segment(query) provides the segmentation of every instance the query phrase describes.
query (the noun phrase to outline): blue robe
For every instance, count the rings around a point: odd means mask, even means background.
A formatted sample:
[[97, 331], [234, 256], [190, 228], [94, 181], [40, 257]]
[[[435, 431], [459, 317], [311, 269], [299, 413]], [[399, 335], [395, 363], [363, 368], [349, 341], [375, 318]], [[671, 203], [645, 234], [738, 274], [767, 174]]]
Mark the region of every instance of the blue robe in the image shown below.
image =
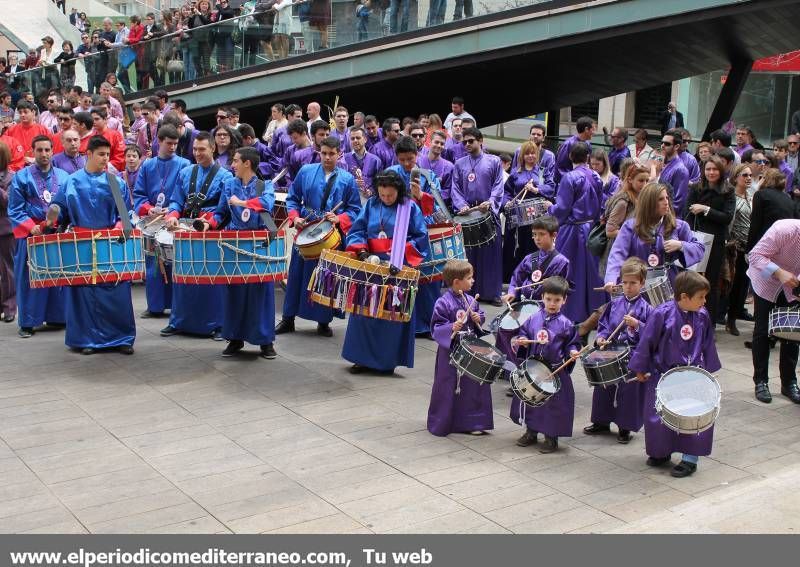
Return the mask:
[[[72, 348], [89, 348], [102, 349], [133, 345], [136, 335], [136, 331], [131, 293], [131, 281], [93, 285], [69, 286], [65, 288], [66, 304], [66, 322], [65, 345]], [[108, 172], [90, 173], [83, 169], [69, 176], [63, 191], [56, 196], [55, 201], [61, 208], [62, 218], [67, 219], [77, 229], [112, 229], [121, 220], [107, 180]], [[130, 203], [130, 192], [123, 180], [119, 180], [120, 192], [126, 205]]]
[[[648, 380], [644, 383], [645, 441], [647, 455], [656, 458], [669, 457], [673, 451], [696, 456], [710, 455], [713, 443], [713, 426], [700, 434], [680, 434], [666, 427], [656, 413], [655, 408], [657, 383], [663, 373], [677, 366], [698, 366], [712, 373], [718, 371], [721, 367], [714, 341], [714, 325], [704, 307], [699, 312], [686, 312], [680, 309], [675, 301], [669, 301], [655, 308], [650, 315], [645, 329], [629, 363], [629, 369], [634, 372], [650, 373]], [[685, 340], [681, 330], [686, 324], [692, 327], [691, 339]]]
[[[555, 179], [556, 184], [560, 184], [561, 178], [567, 173], [573, 170], [573, 165], [569, 156], [571, 150], [574, 145], [582, 141], [576, 133], [569, 138], [558, 148], [555, 160], [554, 181]], [[584, 142], [588, 147], [590, 155], [592, 149], [590, 141]]]
[[54, 324], [65, 324], [64, 292], [60, 286], [32, 290], [29, 285], [28, 254], [26, 240], [34, 226], [45, 220], [48, 206], [64, 188], [68, 175], [63, 170], [53, 167], [43, 176], [36, 165], [30, 165], [16, 173], [9, 187], [8, 208], [8, 215], [11, 221], [14, 235], [17, 240], [14, 258], [14, 272], [18, 310], [18, 324], [20, 328], [34, 328], [46, 322]]
[[686, 214], [689, 186], [689, 173], [682, 160], [678, 155], [665, 164], [659, 178], [659, 182], [667, 184], [671, 188], [673, 205], [675, 212], [676, 218], [683, 218]]
[[[540, 407], [529, 407], [515, 397], [512, 401], [510, 415], [515, 423], [525, 424], [529, 430], [542, 433], [550, 437], [572, 437], [575, 395], [571, 378], [572, 364], [557, 374], [561, 383], [561, 389]], [[553, 369], [561, 365], [569, 356], [570, 350], [580, 351], [581, 345], [577, 330], [570, 320], [562, 314], [550, 315], [542, 310], [528, 318], [519, 331], [519, 336], [530, 339], [536, 339], [541, 330], [546, 330], [548, 334], [548, 343], [530, 345], [525, 353], [522, 347], [519, 354], [520, 361], [533, 356], [543, 361]]]
[[[610, 387], [595, 386], [593, 393], [591, 421], [596, 424], [607, 425], [613, 422], [621, 429], [632, 431], [639, 431], [644, 423], [644, 398], [646, 389], [643, 384], [634, 380], [629, 382], [623, 381]], [[597, 338], [608, 338], [620, 323], [626, 314], [629, 314], [640, 322], [639, 329], [633, 329], [625, 325], [612, 340], [614, 345], [623, 345], [635, 348], [645, 328], [646, 322], [654, 308], [640, 295], [629, 301], [625, 296], [616, 297], [608, 304], [601, 317], [598, 324]], [[631, 380], [632, 376], [625, 379]]]
[[[326, 203], [321, 202], [327, 183], [321, 163], [301, 166], [296, 179], [292, 184], [286, 200], [288, 214], [290, 218], [300, 217], [312, 220], [319, 218], [312, 210], [322, 213], [331, 210], [339, 201], [344, 202], [337, 211], [341, 231], [346, 234], [360, 210], [360, 196], [353, 175], [339, 168], [335, 169], [336, 177]], [[283, 318], [298, 317], [326, 325], [330, 323], [335, 315], [343, 319], [343, 313], [310, 301], [307, 292], [308, 284], [319, 260], [306, 260], [293, 246], [283, 307]]]
[[[274, 342], [275, 311], [274, 284], [270, 283], [229, 284], [223, 287], [222, 302], [223, 316], [221, 334], [227, 341], [240, 340], [255, 345], [268, 345]], [[269, 181], [264, 184], [264, 192], [259, 195], [256, 190], [258, 178], [254, 176], [245, 186], [238, 177], [231, 177], [226, 180], [212, 222], [212, 227], [227, 230], [261, 230], [265, 229], [260, 214], [252, 214], [251, 209], [229, 205], [230, 196], [236, 196], [244, 201], [260, 197], [266, 211], [271, 212], [274, 204], [274, 185]]]
[[[397, 366], [413, 367], [414, 357], [414, 337], [415, 321], [413, 311], [411, 321], [403, 323], [350, 314], [342, 354], [343, 358], [355, 364], [381, 371], [391, 371]], [[352, 250], [365, 249], [376, 254], [385, 261], [389, 258], [389, 253], [375, 253], [373, 245], [389, 245], [393, 235], [397, 206], [386, 207], [376, 195], [370, 199], [360, 213], [347, 235], [347, 247]], [[427, 233], [422, 214], [418, 206], [412, 202], [406, 241], [406, 261], [413, 257], [415, 263], [425, 260], [429, 253], [429, 245]], [[378, 238], [383, 231], [388, 238]]]
[[[152, 207], [160, 207], [166, 209], [170, 201], [172, 193], [178, 184], [178, 173], [191, 163], [185, 159], [174, 155], [167, 160], [157, 157], [146, 159], [141, 165], [133, 192], [134, 210], [140, 217], [144, 217]], [[147, 255], [146, 260], [146, 271], [145, 286], [147, 305], [147, 310], [152, 313], [160, 314], [165, 310], [171, 308], [172, 284], [172, 266], [162, 262], [158, 262], [154, 256]], [[161, 270], [163, 264], [164, 274]]]
[[471, 247], [467, 249], [467, 257], [475, 271], [475, 284], [472, 290], [487, 302], [497, 298], [501, 295], [502, 279], [502, 239], [500, 233], [499, 216], [504, 194], [504, 181], [502, 165], [498, 157], [488, 154], [482, 153], [476, 158], [468, 155], [455, 162], [451, 195], [454, 208], [457, 211], [465, 207], [471, 207], [486, 201], [491, 201], [490, 211], [495, 221], [495, 237], [489, 244], [479, 247]]
[[[487, 384], [482, 385], [465, 376], [458, 378], [455, 368], [451, 366], [449, 360], [451, 349], [458, 345], [458, 337], [452, 340], [453, 324], [473, 303], [473, 297], [467, 294], [460, 295], [449, 290], [436, 302], [432, 320], [431, 333], [438, 344], [435, 369], [427, 420], [428, 431], [437, 436], [445, 436], [453, 432], [461, 432], [484, 431], [493, 429], [493, 413], [491, 391], [491, 386]], [[473, 311], [480, 315], [481, 321], [485, 321], [485, 314], [477, 304]], [[464, 328], [479, 332], [470, 318]]]
[[564, 174], [559, 185], [555, 204], [551, 207], [550, 212], [559, 222], [559, 230], [555, 245], [559, 252], [570, 260], [571, 274], [575, 281], [575, 289], [569, 296], [563, 310], [565, 315], [576, 323], [585, 320], [592, 311], [604, 303], [606, 294], [593, 290], [597, 287], [602, 287], [598, 272], [598, 258], [589, 253], [587, 246], [589, 233], [595, 221], [599, 219], [601, 211], [600, 206], [602, 195], [602, 179], [586, 165], [582, 164], [575, 169]]
[[[222, 308], [223, 286], [211, 284], [186, 284], [172, 285], [172, 299], [169, 325], [180, 331], [200, 335], [210, 335], [222, 327]], [[177, 218], [188, 216], [186, 209], [186, 200], [189, 193], [193, 192], [190, 183], [193, 171], [197, 168], [196, 191], [201, 189], [211, 168], [203, 168], [198, 165], [190, 165], [183, 169], [178, 175], [178, 183], [173, 192], [169, 204], [169, 216]], [[210, 217], [216, 209], [225, 183], [234, 176], [225, 168], [219, 168], [208, 190], [198, 216]]]

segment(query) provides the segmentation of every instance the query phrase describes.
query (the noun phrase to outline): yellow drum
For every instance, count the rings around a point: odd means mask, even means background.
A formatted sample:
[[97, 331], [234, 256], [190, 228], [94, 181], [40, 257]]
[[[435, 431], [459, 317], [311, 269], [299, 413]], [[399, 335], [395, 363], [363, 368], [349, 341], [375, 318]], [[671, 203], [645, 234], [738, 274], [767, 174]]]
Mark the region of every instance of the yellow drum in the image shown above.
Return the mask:
[[295, 242], [299, 252], [306, 260], [315, 260], [319, 258], [323, 250], [334, 249], [340, 248], [341, 240], [341, 234], [334, 224], [326, 220], [322, 220], [309, 225], [298, 233]]

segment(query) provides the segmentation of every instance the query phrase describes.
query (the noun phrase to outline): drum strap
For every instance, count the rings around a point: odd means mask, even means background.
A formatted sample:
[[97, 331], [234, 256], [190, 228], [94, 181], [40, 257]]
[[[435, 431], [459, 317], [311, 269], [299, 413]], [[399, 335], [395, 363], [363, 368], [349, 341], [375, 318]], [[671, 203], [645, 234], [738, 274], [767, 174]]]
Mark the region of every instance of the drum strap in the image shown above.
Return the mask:
[[328, 200], [329, 198], [338, 173], [335, 169], [328, 179], [324, 190], [320, 207], [324, 211], [326, 209]]
[[[275, 239], [278, 234], [278, 228], [271, 214], [267, 211], [262, 211], [260, 215], [262, 222], [265, 226], [269, 234], [269, 239]], [[256, 183], [256, 192], [259, 196], [263, 193], [265, 184], [263, 180], [259, 179]]]
[[190, 192], [187, 196], [185, 209], [188, 218], [196, 218], [199, 214], [203, 205], [209, 205], [216, 204], [205, 200], [211, 185], [216, 175], [220, 168], [219, 164], [215, 162], [212, 166], [203, 183], [199, 191], [196, 186], [198, 173], [200, 165], [194, 165], [190, 180]]
[[424, 169], [420, 168], [420, 175], [426, 179], [431, 189], [432, 194], [437, 205], [442, 211], [448, 221], [452, 222], [453, 218], [451, 213], [441, 195], [439, 183], [433, 183], [431, 176], [432, 171], [428, 169]]
[[123, 233], [122, 240], [127, 240], [130, 236], [133, 230], [128, 211], [122, 196], [120, 187], [116, 176], [106, 173], [106, 175], [112, 195], [114, 199], [118, 214], [120, 218], [123, 228]]

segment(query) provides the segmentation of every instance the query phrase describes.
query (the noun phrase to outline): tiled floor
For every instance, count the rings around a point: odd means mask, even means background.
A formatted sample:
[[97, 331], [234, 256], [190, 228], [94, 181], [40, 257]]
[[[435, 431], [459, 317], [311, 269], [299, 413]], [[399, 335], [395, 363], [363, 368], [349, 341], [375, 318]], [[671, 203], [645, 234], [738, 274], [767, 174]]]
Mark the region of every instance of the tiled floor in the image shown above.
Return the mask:
[[[29, 340], [17, 339], [15, 325], [0, 325], [0, 532], [152, 532], [415, 533], [658, 532], [790, 532], [800, 530], [800, 501], [794, 490], [800, 467], [800, 408], [779, 395], [769, 407], [753, 400], [750, 355], [739, 340], [721, 331], [717, 334], [724, 368], [718, 375], [725, 391], [713, 455], [703, 459], [695, 476], [679, 480], [644, 465], [642, 434], [623, 447], [612, 437], [586, 437], [580, 430], [587, 423], [591, 393], [579, 369], [573, 374], [577, 397], [575, 436], [550, 456], [513, 445], [521, 430], [507, 418], [509, 401], [500, 384], [494, 386], [495, 429], [490, 436], [433, 437], [424, 428], [436, 347], [432, 341], [418, 341], [415, 369], [400, 369], [395, 376], [351, 375], [339, 355], [345, 322], [336, 321], [332, 340], [317, 337], [312, 324], [298, 321], [298, 333], [277, 340], [278, 359], [269, 362], [253, 356], [221, 359], [222, 342], [179, 336], [164, 340], [157, 333], [166, 320], [139, 320], [135, 356], [110, 353], [86, 357], [65, 350], [62, 331], [39, 332]], [[136, 312], [143, 310], [143, 289], [135, 288]]]

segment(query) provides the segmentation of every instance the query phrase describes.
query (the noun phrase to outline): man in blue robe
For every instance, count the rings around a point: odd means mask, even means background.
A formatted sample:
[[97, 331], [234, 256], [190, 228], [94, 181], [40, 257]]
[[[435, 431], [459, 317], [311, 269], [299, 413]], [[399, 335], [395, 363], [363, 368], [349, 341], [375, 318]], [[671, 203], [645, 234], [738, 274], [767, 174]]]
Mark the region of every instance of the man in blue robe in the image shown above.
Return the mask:
[[[132, 354], [136, 332], [131, 293], [131, 281], [65, 287], [67, 328], [65, 335], [65, 343], [67, 347], [80, 350], [83, 355], [94, 354], [97, 350], [116, 348], [123, 354]], [[116, 228], [120, 227], [121, 218], [109, 181], [110, 174], [105, 171], [111, 155], [111, 144], [101, 136], [93, 136], [87, 145], [87, 163], [84, 169], [75, 173], [68, 178], [62, 191], [55, 196], [54, 203], [59, 206], [62, 222], [69, 221], [76, 232]], [[123, 180], [115, 177], [125, 209], [121, 214], [128, 215], [127, 206], [131, 202], [129, 190]]]
[[46, 322], [50, 325], [63, 326], [65, 321], [63, 289], [59, 286], [37, 289], [32, 289], [29, 284], [27, 237], [43, 234], [47, 227], [45, 221], [48, 208], [57, 194], [62, 191], [68, 177], [68, 173], [52, 166], [52, 141], [47, 136], [41, 135], [33, 138], [31, 145], [35, 162], [17, 172], [9, 188], [8, 214], [11, 220], [16, 243], [16, 251], [14, 259], [14, 272], [18, 310], [19, 337], [28, 338], [34, 334], [34, 329]]
[[[287, 197], [288, 218], [299, 232], [312, 222], [323, 219], [333, 224], [343, 235], [347, 234], [361, 207], [359, 192], [353, 175], [335, 166], [338, 158], [339, 142], [337, 138], [329, 137], [322, 141], [320, 151], [321, 163], [304, 165], [293, 182]], [[295, 316], [317, 322], [317, 333], [326, 337], [332, 336], [330, 325], [335, 312], [330, 308], [307, 301], [307, 290], [309, 281], [319, 260], [306, 259], [293, 247], [288, 276], [286, 294], [284, 299], [282, 319], [276, 328], [276, 334], [295, 332]], [[331, 210], [340, 202], [342, 203], [337, 211]]]
[[[171, 196], [167, 217], [167, 227], [178, 228], [180, 218], [210, 218], [216, 209], [224, 186], [228, 179], [233, 177], [231, 173], [214, 162], [214, 139], [208, 132], [198, 132], [193, 144], [193, 153], [196, 163], [185, 168], [179, 173], [177, 185]], [[161, 336], [170, 336], [182, 332], [205, 336], [211, 336], [216, 340], [222, 340], [220, 333], [222, 321], [222, 285], [181, 283], [172, 285], [172, 300], [169, 324], [160, 331]]]
[[[159, 141], [158, 155], [144, 161], [140, 169], [133, 192], [134, 208], [139, 217], [146, 217], [152, 220], [155, 216], [165, 214], [173, 191], [177, 186], [178, 175], [181, 170], [190, 164], [189, 160], [175, 155], [179, 139], [179, 133], [173, 126], [167, 125], [159, 128], [157, 136]], [[141, 314], [141, 318], [162, 317], [165, 310], [171, 308], [172, 282], [172, 266], [149, 254], [146, 258], [146, 276], [145, 283], [147, 310]]]

